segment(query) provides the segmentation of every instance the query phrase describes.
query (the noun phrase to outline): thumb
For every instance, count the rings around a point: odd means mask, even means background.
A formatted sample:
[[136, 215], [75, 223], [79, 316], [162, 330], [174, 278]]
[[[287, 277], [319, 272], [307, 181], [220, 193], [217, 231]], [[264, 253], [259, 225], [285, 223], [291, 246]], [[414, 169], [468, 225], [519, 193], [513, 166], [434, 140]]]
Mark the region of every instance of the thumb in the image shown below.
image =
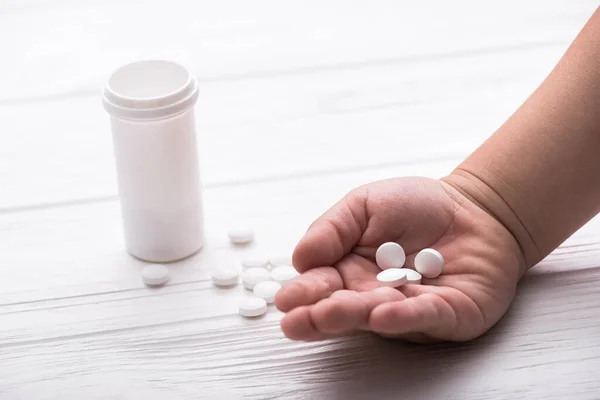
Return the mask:
[[340, 260], [354, 248], [360, 239], [367, 225], [368, 219], [365, 206], [366, 200], [366, 191], [355, 189], [335, 204], [311, 224], [304, 236], [299, 242], [294, 250], [292, 262], [294, 266], [300, 273], [310, 269], [323, 266], [332, 266]]

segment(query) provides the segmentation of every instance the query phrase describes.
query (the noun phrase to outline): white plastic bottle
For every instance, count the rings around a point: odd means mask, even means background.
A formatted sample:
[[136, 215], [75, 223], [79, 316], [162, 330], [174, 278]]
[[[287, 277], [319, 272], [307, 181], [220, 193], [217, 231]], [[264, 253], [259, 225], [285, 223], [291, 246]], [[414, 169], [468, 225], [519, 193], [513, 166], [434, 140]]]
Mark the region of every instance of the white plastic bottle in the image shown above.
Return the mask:
[[104, 88], [103, 97], [104, 107], [110, 115], [125, 241], [128, 252], [137, 258], [152, 262], [170, 262], [185, 258], [199, 251], [204, 243], [204, 229], [203, 206], [197, 149], [194, 108], [198, 95], [198, 84], [194, 76], [182, 66], [170, 61], [158, 60], [147, 60], [124, 65], [110, 76]]

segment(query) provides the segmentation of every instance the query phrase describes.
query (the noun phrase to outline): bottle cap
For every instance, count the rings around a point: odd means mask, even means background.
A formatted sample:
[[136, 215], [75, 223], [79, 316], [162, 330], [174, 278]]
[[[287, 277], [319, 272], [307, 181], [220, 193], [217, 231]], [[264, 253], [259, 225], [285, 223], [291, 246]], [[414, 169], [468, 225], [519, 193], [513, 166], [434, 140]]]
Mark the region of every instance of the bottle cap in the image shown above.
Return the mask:
[[108, 113], [115, 117], [126, 119], [156, 119], [165, 118], [183, 112], [195, 104], [198, 96], [198, 83], [194, 76], [182, 66], [173, 62], [164, 60], [144, 60], [125, 65], [116, 70], [109, 78], [104, 88], [103, 95], [103, 104]]

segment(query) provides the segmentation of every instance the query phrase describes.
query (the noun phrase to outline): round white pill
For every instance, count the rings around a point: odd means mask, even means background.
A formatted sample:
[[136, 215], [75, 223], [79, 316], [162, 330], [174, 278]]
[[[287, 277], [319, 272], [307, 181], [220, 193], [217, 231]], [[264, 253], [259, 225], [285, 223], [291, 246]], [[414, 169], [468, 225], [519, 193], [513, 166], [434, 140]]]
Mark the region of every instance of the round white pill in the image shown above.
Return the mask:
[[269, 258], [269, 263], [272, 268], [280, 266], [291, 266], [292, 264], [292, 257], [288, 255], [283, 255], [279, 254], [281, 255], [275, 255]]
[[233, 268], [220, 268], [212, 270], [212, 277], [213, 283], [217, 286], [231, 286], [237, 284], [239, 276], [239, 272]]
[[253, 267], [254, 268], [249, 268], [245, 270], [242, 274], [242, 280], [243, 284], [246, 289], [253, 290], [256, 285], [261, 282], [268, 281], [270, 277], [269, 275], [269, 271], [263, 268]]
[[299, 275], [295, 268], [291, 266], [281, 266], [273, 268], [270, 275], [272, 280], [279, 283], [279, 284], [284, 285], [290, 281], [294, 278]]
[[435, 278], [442, 273], [444, 264], [444, 260], [441, 254], [437, 251], [433, 249], [428, 248], [420, 251], [415, 258], [414, 263], [415, 268], [423, 277], [428, 278]]
[[266, 258], [258, 258], [260, 257], [252, 258], [249, 257], [244, 259], [241, 262], [243, 269], [254, 268], [268, 268], [269, 266], [269, 260]]
[[404, 249], [398, 243], [392, 242], [387, 242], [378, 247], [375, 256], [376, 262], [380, 269], [385, 270], [389, 268], [402, 268], [405, 262], [406, 257]]
[[422, 279], [422, 275], [418, 272], [412, 269], [406, 268], [402, 268], [406, 271], [407, 275], [407, 283], [416, 284], [420, 284]]
[[256, 285], [253, 290], [254, 295], [266, 301], [267, 304], [273, 303], [276, 294], [281, 288], [281, 284], [273, 281], [265, 281], [257, 284]]
[[169, 271], [167, 267], [163, 265], [157, 264], [152, 264], [144, 267], [141, 271], [141, 276], [142, 280], [146, 285], [151, 286], [159, 286], [165, 284], [169, 279]]
[[407, 270], [398, 268], [389, 268], [384, 270], [377, 275], [377, 280], [386, 286], [394, 287], [398, 287], [408, 282], [407, 274]]
[[238, 244], [243, 244], [248, 243], [252, 241], [254, 237], [254, 232], [252, 228], [245, 226], [232, 227], [234, 228], [229, 229], [228, 234], [231, 243]]
[[247, 297], [240, 301], [239, 306], [239, 315], [246, 317], [256, 317], [266, 313], [267, 309], [267, 304], [265, 300], [261, 298], [257, 297]]

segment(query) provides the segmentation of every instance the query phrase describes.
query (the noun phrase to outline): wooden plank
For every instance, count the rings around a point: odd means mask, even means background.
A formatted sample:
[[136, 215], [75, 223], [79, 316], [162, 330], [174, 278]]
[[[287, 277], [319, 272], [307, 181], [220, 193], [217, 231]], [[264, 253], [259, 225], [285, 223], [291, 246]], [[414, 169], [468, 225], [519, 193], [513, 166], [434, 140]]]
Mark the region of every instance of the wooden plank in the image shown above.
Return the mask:
[[[319, 71], [308, 74], [227, 82], [204, 83], [197, 110], [202, 179], [207, 186], [368, 167], [466, 155], [495, 130], [537, 86], [560, 56], [561, 47], [554, 46], [492, 54], [480, 54], [442, 60], [396, 63], [345, 70]], [[45, 204], [102, 199], [116, 196], [116, 182], [108, 117], [102, 108], [99, 96], [32, 103], [22, 103], [0, 106], [0, 213], [15, 208], [41, 206]]]
[[[134, 259], [125, 253], [122, 239], [119, 206], [115, 200], [102, 203], [63, 207], [0, 215], [0, 252], [4, 259], [0, 271], [5, 276], [0, 282], [0, 302], [5, 312], [16, 313], [44, 308], [43, 301], [55, 301], [59, 308], [72, 303], [86, 305], [89, 295], [125, 298], [137, 296], [144, 288], [138, 274], [143, 263]], [[314, 218], [354, 187], [370, 181], [396, 176], [420, 174], [431, 177], [438, 177], [450, 170], [454, 162], [453, 161], [377, 169], [367, 171], [244, 185], [217, 187], [204, 191], [207, 245], [198, 255], [173, 265], [172, 281], [174, 293], [187, 292], [195, 285], [207, 288], [210, 267], [226, 264], [237, 265], [243, 255], [257, 252], [267, 254], [290, 254], [296, 242]], [[545, 261], [548, 265], [536, 268], [541, 274], [569, 270], [585, 265], [598, 256], [598, 235], [600, 228], [598, 220], [593, 220]], [[240, 221], [245, 221], [256, 228], [257, 242], [250, 247], [236, 248], [228, 244], [227, 228]]]
[[[115, 199], [102, 202], [9, 213], [0, 216], [0, 251], [5, 261], [0, 266], [0, 272], [5, 275], [0, 282], [0, 304], [32, 303], [45, 298], [77, 297], [88, 293], [135, 290], [143, 287], [138, 275], [139, 269], [144, 264], [125, 254], [122, 236], [119, 205]], [[244, 254], [256, 252], [271, 254], [290, 254], [296, 242], [313, 219], [353, 188], [371, 181], [397, 176], [421, 175], [436, 178], [448, 173], [460, 159], [439, 162], [407, 165], [277, 181], [256, 182], [244, 185], [223, 186], [206, 189], [204, 193], [207, 248], [195, 256], [178, 264], [173, 271], [173, 284], [180, 284], [205, 280], [208, 276], [208, 268], [225, 263], [236, 264]], [[573, 242], [568, 242], [551, 256], [543, 273], [573, 268], [571, 260], [585, 263], [597, 255], [596, 243], [598, 227], [594, 219], [579, 231]], [[240, 221], [245, 221], [254, 227], [258, 238], [256, 243], [249, 247], [238, 248], [230, 246], [227, 236], [227, 229]]]
[[[363, 398], [394, 399], [401, 393], [403, 398], [510, 399], [523, 394], [529, 399], [591, 399], [600, 387], [595, 372], [600, 365], [600, 349], [597, 345], [600, 322], [600, 298], [595, 295], [600, 279], [600, 218], [590, 222], [522, 281], [518, 298], [507, 317], [486, 336], [469, 344], [419, 347], [393, 343], [367, 336], [310, 344], [294, 343], [282, 337], [278, 324], [281, 314], [274, 309], [257, 321], [243, 320], [236, 315], [236, 302], [245, 293], [240, 287], [224, 290], [213, 288], [208, 277], [209, 267], [238, 261], [244, 252], [287, 253], [312, 219], [351, 188], [374, 179], [421, 173], [434, 178], [446, 172], [453, 163], [445, 162], [272, 182], [216, 187], [206, 191], [208, 240], [206, 248], [196, 256], [172, 265], [173, 282], [157, 291], [143, 287], [137, 274], [142, 263], [127, 256], [122, 249], [117, 202], [111, 202], [11, 213], [0, 216], [0, 277], [0, 399], [102, 398], [197, 399], [230, 398], [269, 399], [359, 399]], [[233, 249], [227, 242], [226, 229], [232, 222], [246, 219], [257, 230], [257, 242], [249, 248]]]
[[[443, 176], [466, 154], [492, 132], [539, 82], [597, 5], [593, 1], [541, 0], [492, 4], [469, 0], [424, 3], [388, 1], [360, 2], [327, 1], [277, 2], [273, 0], [204, 2], [172, 0], [167, 7], [156, 1], [103, 2], [7, 0], [0, 3], [0, 46], [9, 62], [0, 64], [0, 252], [0, 400], [73, 398], [102, 399], [376, 399], [596, 399], [600, 388], [596, 372], [600, 366], [599, 336], [600, 218], [594, 219], [526, 276], [510, 313], [487, 336], [464, 345], [410, 346], [366, 336], [311, 344], [293, 343], [281, 336], [276, 310], [253, 322], [235, 316], [235, 303], [244, 290], [222, 291], [212, 287], [207, 274], [211, 266], [238, 262], [244, 252], [288, 253], [311, 220], [351, 188], [368, 181], [399, 175]], [[106, 120], [96, 95], [107, 71], [130, 59], [153, 56], [175, 58], [189, 65], [204, 83], [198, 111], [208, 234], [207, 246], [200, 254], [172, 266], [173, 283], [157, 291], [144, 288], [137, 274], [142, 264], [124, 253]], [[257, 243], [249, 248], [231, 249], [225, 229], [237, 220], [246, 220], [257, 229]]]
[[123, 63], [134, 59], [156, 57], [174, 59], [191, 66], [201, 78], [210, 79], [349, 64], [436, 54], [553, 42], [569, 43], [596, 7], [595, 1], [539, 0], [523, 3], [515, 0], [494, 4], [485, 4], [472, 0], [448, 2], [366, 1], [348, 3], [340, 0], [280, 2], [273, 0], [262, 0], [249, 3], [237, 0], [213, 2], [207, 1], [173, 0], [167, 5], [158, 1], [131, 1], [62, 2], [53, 7], [40, 1], [4, 2], [0, 7], [0, 45], [7, 60], [0, 68], [0, 99], [25, 99], [96, 93], [110, 70]]
[[[265, 0], [250, 5], [233, 2], [202, 3], [175, 1], [168, 7], [149, 1], [87, 3], [64, 1], [54, 8], [37, 1], [0, 4], [0, 27], [10, 34], [0, 35], [0, 42], [13, 62], [0, 65], [0, 193], [0, 212], [114, 198], [116, 188], [108, 119], [100, 104], [99, 91], [106, 73], [124, 58], [149, 55], [180, 56], [204, 82], [197, 111], [201, 151], [202, 178], [208, 186], [447, 157], [464, 156], [495, 130], [547, 74], [589, 13], [593, 2], [578, 2], [576, 6], [562, 1], [543, 2], [544, 8], [508, 2], [490, 9], [471, 1], [421, 6], [388, 2], [346, 4], [334, 1], [323, 4], [301, 2], [285, 5]], [[158, 15], [170, 22], [177, 15], [184, 19], [170, 29], [149, 29]], [[149, 15], [133, 33], [129, 22], [142, 8]], [[185, 31], [187, 43], [173, 39]], [[357, 29], [368, 22], [372, 29]], [[37, 26], [35, 32], [25, 26]], [[476, 29], [477, 35], [465, 34]], [[136, 36], [146, 34], [146, 41]]]
[[[141, 326], [133, 319], [126, 328], [110, 330], [111, 325], [97, 334], [2, 347], [3, 357], [0, 399], [46, 399], [84, 396], [91, 399], [114, 398], [187, 399], [237, 398], [262, 399], [361, 399], [365, 398], [396, 399], [400, 394], [407, 399], [435, 398], [454, 399], [512, 399], [521, 395], [531, 399], [593, 399], [600, 388], [595, 372], [600, 365], [598, 345], [598, 296], [594, 296], [598, 282], [598, 270], [577, 273], [568, 281], [554, 274], [526, 284], [508, 316], [487, 335], [477, 341], [458, 346], [446, 345], [420, 347], [388, 342], [369, 337], [360, 337], [314, 344], [292, 343], [282, 337], [273, 314], [262, 321], [243, 321], [236, 316], [207, 319], [199, 311], [195, 319], [164, 325], [159, 323], [173, 314], [162, 309], [152, 313], [150, 308], [156, 302], [140, 303], [133, 312], [147, 314], [157, 322], [154, 326]], [[200, 299], [181, 298], [180, 308], [189, 309], [192, 305], [182, 302]], [[86, 315], [73, 310], [75, 318], [86, 319]], [[128, 303], [116, 303], [115, 309], [126, 308]]]
[[[53, 293], [67, 296], [95, 292], [94, 287], [100, 286], [102, 291], [112, 288], [118, 290], [143, 287], [138, 276], [138, 267], [143, 264], [128, 256], [123, 250], [122, 234], [118, 201], [112, 201], [9, 213], [0, 216], [0, 254], [12, 261], [0, 264], [0, 272], [7, 268], [10, 272], [0, 283], [0, 295], [3, 299], [2, 304], [37, 300]], [[242, 253], [255, 251], [291, 253], [294, 244], [312, 220], [354, 187], [372, 180], [395, 176], [421, 173], [427, 176], [440, 176], [450, 170], [458, 160], [338, 174], [241, 185], [215, 187], [204, 190], [205, 224], [208, 237], [206, 249], [174, 269], [173, 283], [207, 278], [207, 267], [223, 262], [237, 262]], [[238, 221], [246, 221], [255, 228], [257, 240], [251, 248], [234, 248], [228, 243], [227, 230]], [[70, 287], [84, 292], [69, 293]], [[41, 289], [40, 296], [28, 293]], [[24, 245], [37, 250], [23, 251]]]

